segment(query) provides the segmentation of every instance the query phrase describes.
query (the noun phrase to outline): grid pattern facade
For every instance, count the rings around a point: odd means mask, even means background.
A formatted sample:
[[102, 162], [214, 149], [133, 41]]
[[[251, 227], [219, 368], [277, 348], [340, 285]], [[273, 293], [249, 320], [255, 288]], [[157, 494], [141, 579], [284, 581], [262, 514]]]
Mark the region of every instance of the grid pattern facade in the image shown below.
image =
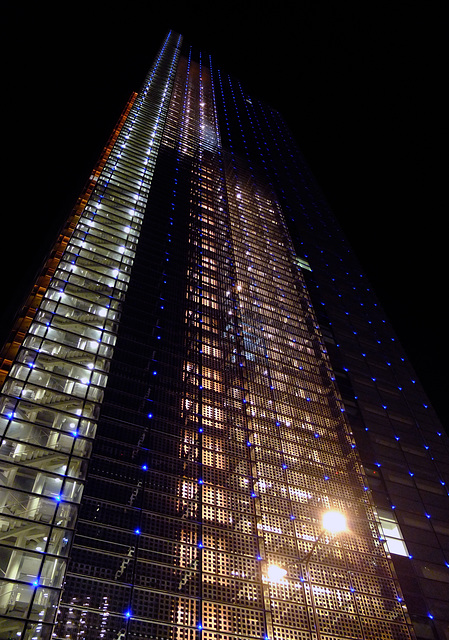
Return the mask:
[[267, 181], [273, 185], [282, 208], [297, 254], [308, 260], [312, 270], [303, 272], [346, 411], [382, 526], [382, 536], [391, 555], [418, 638], [449, 640], [449, 439], [372, 288], [279, 113], [249, 96], [237, 80], [222, 75], [218, 97], [220, 113], [234, 112], [233, 125], [222, 129], [223, 145], [228, 146], [235, 139], [238, 128], [239, 153], [252, 158], [264, 156], [259, 166]]
[[[169, 56], [162, 51], [147, 79], [141, 94], [133, 100], [105, 152], [75, 213], [76, 224], [59, 260], [50, 259], [43, 280], [52, 272], [37, 310], [24, 312], [15, 336], [30, 324], [2, 388], [0, 415], [2, 434], [1, 459], [2, 492], [0, 517], [1, 557], [0, 615], [5, 618], [1, 625], [0, 637], [47, 638], [51, 635], [82, 493], [110, 362], [113, 355], [121, 306], [126, 292], [161, 135], [161, 126], [168, 104], [177, 51], [172, 47]], [[5, 358], [4, 367], [8, 367], [9, 354], [16, 349], [14, 336]]]
[[[316, 285], [297, 253], [301, 243], [291, 230], [292, 186], [282, 172], [275, 147], [288, 141], [275, 113], [258, 106], [235, 83], [188, 53], [179, 58], [181, 38], [170, 33], [140, 93], [130, 104], [95, 174], [71, 235], [22, 342], [13, 339], [5, 367], [10, 369], [3, 388], [2, 420], [5, 428], [1, 460], [6, 499], [0, 512], [2, 573], [0, 637], [89, 639], [228, 640], [333, 640], [337, 638], [409, 640], [414, 637], [401, 590], [385, 547], [354, 437], [357, 425], [340, 396], [342, 369], [331, 365], [328, 330], [312, 292]], [[332, 508], [346, 513], [350, 531], [335, 537], [322, 532], [321, 515]], [[268, 567], [275, 563], [287, 572], [280, 581], [269, 578]], [[317, 207], [295, 193], [315, 216]], [[283, 135], [270, 139], [275, 122]]]

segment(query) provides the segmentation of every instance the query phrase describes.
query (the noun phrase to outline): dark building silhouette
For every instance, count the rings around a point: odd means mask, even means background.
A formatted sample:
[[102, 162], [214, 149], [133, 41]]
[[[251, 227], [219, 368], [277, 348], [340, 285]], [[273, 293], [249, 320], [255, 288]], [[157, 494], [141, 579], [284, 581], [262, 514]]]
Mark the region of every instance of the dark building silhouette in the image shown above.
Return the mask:
[[[2, 352], [0, 554], [0, 638], [212, 640], [448, 639], [449, 599], [448, 440], [374, 294], [279, 114], [246, 93], [242, 85], [184, 45], [180, 35], [169, 33], [139, 93], [132, 96], [84, 191], [46, 262]], [[324, 525], [321, 517], [336, 512], [345, 515], [348, 528], [338, 533]]]

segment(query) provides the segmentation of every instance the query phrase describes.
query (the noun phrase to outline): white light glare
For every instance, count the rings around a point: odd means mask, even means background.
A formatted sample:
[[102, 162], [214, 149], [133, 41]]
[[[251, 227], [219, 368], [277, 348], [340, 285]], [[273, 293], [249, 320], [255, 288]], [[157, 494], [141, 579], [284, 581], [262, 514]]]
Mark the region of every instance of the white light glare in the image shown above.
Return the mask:
[[275, 582], [279, 582], [283, 579], [287, 572], [286, 570], [278, 566], [273, 564], [268, 567], [267, 571], [267, 575], [269, 580]]
[[333, 534], [336, 534], [347, 530], [347, 525], [345, 516], [341, 513], [336, 511], [327, 511], [323, 516], [322, 520], [323, 528], [327, 531]]

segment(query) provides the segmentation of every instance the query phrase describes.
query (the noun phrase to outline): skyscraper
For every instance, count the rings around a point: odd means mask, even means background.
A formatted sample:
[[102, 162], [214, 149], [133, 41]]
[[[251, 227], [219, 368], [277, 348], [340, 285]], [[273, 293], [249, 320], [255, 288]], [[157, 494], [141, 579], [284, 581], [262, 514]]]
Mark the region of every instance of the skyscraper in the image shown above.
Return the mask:
[[[447, 638], [447, 493], [448, 469], [447, 440], [371, 289], [297, 149], [280, 115], [246, 93], [241, 84], [183, 45], [180, 35], [169, 33], [139, 93], [132, 96], [87, 185], [47, 261], [3, 351], [1, 412], [2, 450], [0, 638], [146, 638], [180, 640], [386, 638]], [[349, 529], [337, 534], [324, 527], [321, 517], [335, 511], [345, 515]]]

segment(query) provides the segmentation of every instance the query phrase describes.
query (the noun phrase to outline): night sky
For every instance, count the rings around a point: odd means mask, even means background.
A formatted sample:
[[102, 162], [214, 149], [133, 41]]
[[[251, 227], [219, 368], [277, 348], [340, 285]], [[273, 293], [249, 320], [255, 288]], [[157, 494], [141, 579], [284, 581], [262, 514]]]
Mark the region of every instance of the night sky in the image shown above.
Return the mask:
[[445, 339], [448, 271], [446, 264], [447, 206], [443, 186], [444, 109], [445, 59], [442, 42], [443, 4], [399, 2], [244, 2], [232, 3], [127, 2], [123, 3], [20, 3], [3, 16], [3, 149], [7, 177], [2, 189], [2, 339], [12, 311], [20, 302], [42, 260], [85, 183], [132, 90], [138, 90], [167, 31], [171, 28], [182, 33], [188, 41], [214, 56], [216, 66], [240, 78], [248, 91], [281, 111], [356, 252], [437, 411], [448, 428], [449, 416], [446, 400], [448, 347]]

